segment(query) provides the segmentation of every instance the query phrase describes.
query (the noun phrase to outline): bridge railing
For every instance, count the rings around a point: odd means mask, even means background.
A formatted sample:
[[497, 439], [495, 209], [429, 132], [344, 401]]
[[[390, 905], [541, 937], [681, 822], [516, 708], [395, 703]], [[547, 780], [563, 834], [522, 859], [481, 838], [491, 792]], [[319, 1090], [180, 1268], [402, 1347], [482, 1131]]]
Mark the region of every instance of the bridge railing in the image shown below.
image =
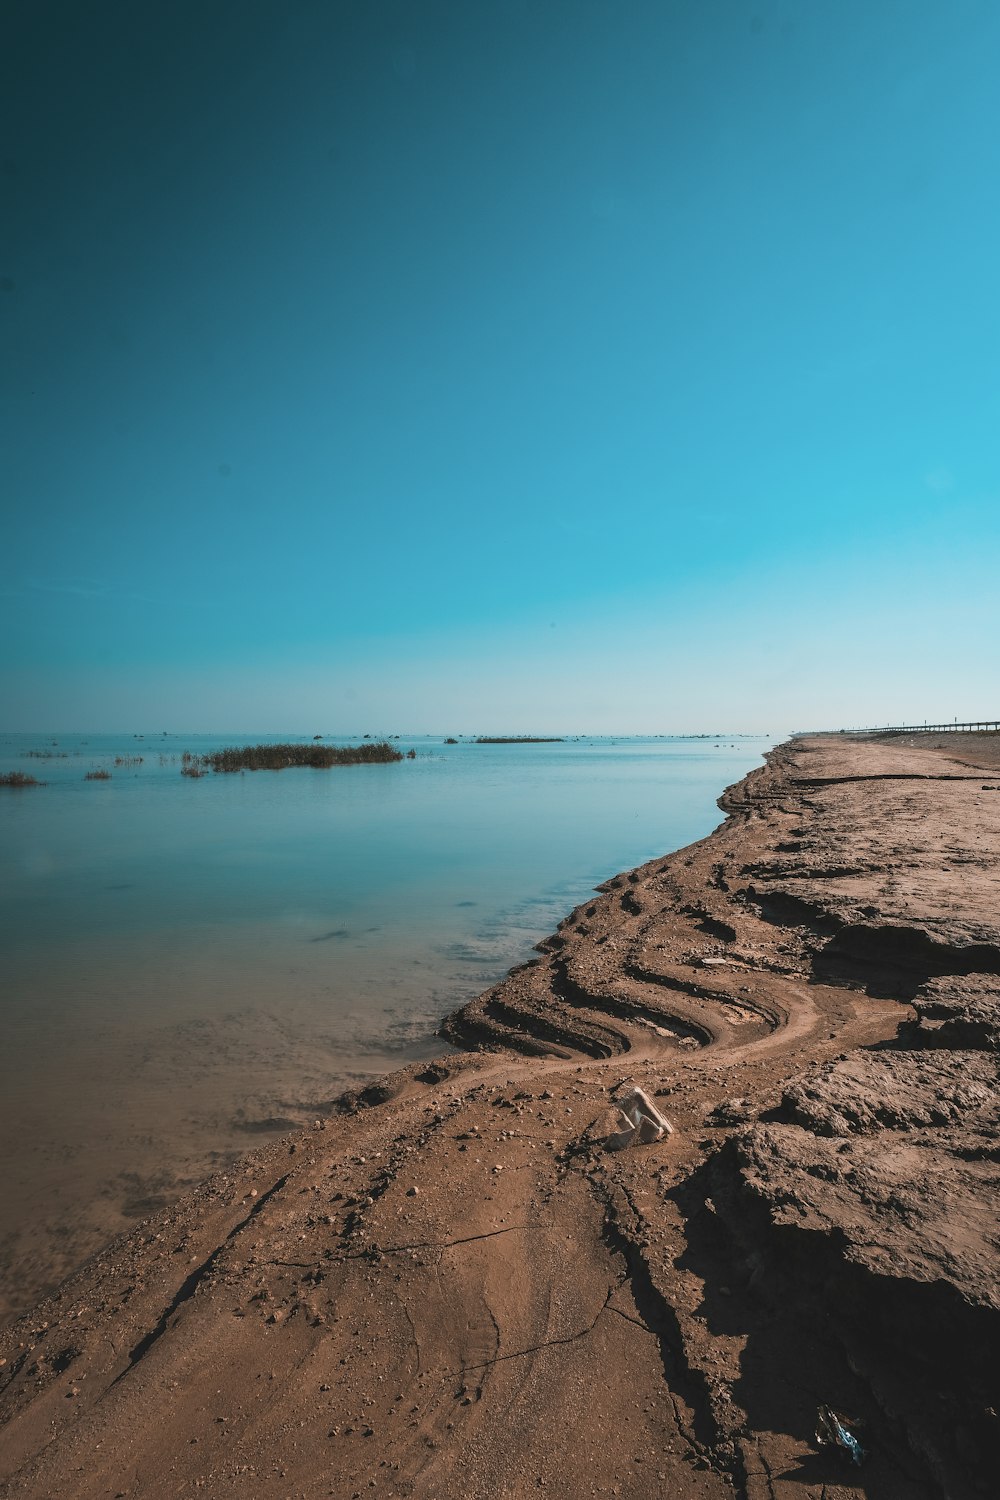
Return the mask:
[[953, 722], [935, 724], [870, 726], [854, 728], [840, 732], [857, 735], [862, 734], [895, 734], [945, 732], [1000, 732], [1000, 719], [984, 719], [975, 721]]

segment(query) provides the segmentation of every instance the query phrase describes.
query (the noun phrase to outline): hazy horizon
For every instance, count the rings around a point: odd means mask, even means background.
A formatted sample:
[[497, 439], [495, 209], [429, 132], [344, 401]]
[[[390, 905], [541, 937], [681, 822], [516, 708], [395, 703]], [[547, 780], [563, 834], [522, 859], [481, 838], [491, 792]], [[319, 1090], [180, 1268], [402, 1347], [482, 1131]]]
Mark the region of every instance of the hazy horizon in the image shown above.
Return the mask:
[[461, 730], [446, 726], [427, 731], [393, 727], [370, 730], [344, 728], [322, 731], [291, 726], [273, 727], [211, 727], [170, 729], [133, 728], [126, 726], [112, 725], [108, 727], [37, 727], [17, 730], [0, 727], [0, 735], [21, 738], [39, 737], [60, 734], [73, 737], [89, 734], [110, 738], [134, 737], [150, 739], [191, 737], [214, 738], [227, 734], [243, 738], [258, 734], [268, 739], [278, 735], [289, 735], [296, 739], [350, 740], [359, 739], [434, 739], [451, 735], [460, 740], [472, 741], [478, 736], [502, 735], [540, 737], [551, 736], [566, 740], [622, 738], [635, 739], [659, 739], [761, 738], [769, 731], [749, 731], [733, 729], [672, 731], [625, 730], [596, 732], [547, 726], [521, 726], [497, 730]]

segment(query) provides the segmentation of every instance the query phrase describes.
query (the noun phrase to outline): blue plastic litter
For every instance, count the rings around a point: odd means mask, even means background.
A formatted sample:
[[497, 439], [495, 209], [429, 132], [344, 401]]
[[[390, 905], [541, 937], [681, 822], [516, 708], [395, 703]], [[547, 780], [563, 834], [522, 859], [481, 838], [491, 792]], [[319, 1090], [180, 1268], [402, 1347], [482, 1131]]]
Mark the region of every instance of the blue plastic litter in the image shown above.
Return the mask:
[[823, 1405], [818, 1408], [818, 1420], [817, 1441], [821, 1444], [831, 1443], [839, 1447], [848, 1454], [855, 1465], [860, 1466], [866, 1454], [861, 1444], [838, 1414], [830, 1407]]

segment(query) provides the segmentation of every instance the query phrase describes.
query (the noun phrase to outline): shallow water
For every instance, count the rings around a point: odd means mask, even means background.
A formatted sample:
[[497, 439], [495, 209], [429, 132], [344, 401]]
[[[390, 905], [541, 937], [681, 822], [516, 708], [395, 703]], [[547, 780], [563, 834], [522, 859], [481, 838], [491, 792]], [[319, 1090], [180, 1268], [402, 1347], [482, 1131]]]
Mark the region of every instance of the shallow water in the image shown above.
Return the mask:
[[[47, 784], [21, 790], [0, 788], [0, 1116], [6, 1148], [0, 1161], [0, 1316], [26, 1304], [101, 1244], [252, 1143], [301, 1121], [350, 1083], [445, 1048], [432, 1032], [442, 1016], [501, 976], [599, 882], [618, 872], [705, 835], [720, 821], [716, 797], [760, 760], [771, 741], [758, 738], [577, 740], [547, 745], [444, 745], [441, 738], [399, 740], [417, 759], [393, 764], [187, 778], [180, 775], [180, 755], [267, 736], [6, 736], [0, 737], [0, 772], [22, 769]], [[83, 780], [97, 767], [111, 770], [109, 782]]]

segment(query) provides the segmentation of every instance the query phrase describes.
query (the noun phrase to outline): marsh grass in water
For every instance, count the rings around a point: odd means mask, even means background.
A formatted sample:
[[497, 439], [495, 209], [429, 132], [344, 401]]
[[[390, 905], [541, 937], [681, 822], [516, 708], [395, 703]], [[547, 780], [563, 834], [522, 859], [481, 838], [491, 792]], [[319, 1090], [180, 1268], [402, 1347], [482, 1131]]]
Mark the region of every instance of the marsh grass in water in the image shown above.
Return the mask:
[[384, 763], [402, 760], [404, 756], [385, 741], [350, 747], [341, 747], [312, 744], [283, 744], [229, 747], [200, 756], [194, 756], [186, 751], [183, 757], [182, 775], [202, 774], [206, 768], [219, 773], [265, 770], [280, 770], [297, 766], [325, 769], [337, 765]]
[[34, 777], [18, 771], [14, 771], [0, 775], [0, 786], [18, 787], [45, 785]]
[[111, 779], [111, 774], [108, 770], [99, 768], [86, 773], [84, 779], [88, 781], [106, 781]]
[[564, 743], [563, 737], [539, 737], [524, 735], [517, 736], [478, 736], [474, 742], [478, 744], [500, 745], [507, 744], [541, 744]]

